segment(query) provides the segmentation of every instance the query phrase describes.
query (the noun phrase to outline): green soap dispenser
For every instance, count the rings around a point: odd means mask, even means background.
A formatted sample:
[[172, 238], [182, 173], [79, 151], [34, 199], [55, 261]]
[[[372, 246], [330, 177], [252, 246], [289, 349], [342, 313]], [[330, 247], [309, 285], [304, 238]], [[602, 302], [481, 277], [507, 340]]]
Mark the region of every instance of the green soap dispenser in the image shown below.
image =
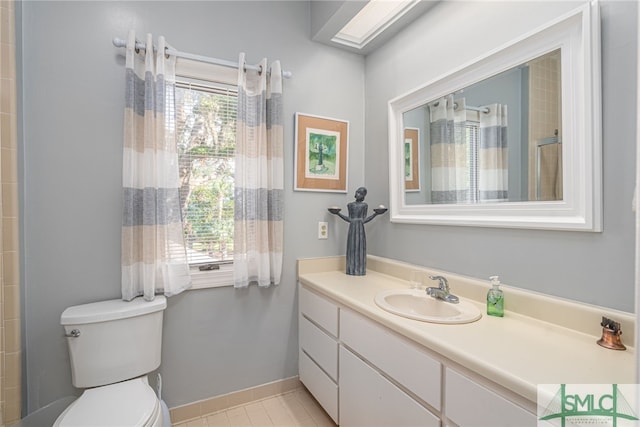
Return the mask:
[[500, 283], [499, 276], [490, 276], [492, 287], [487, 294], [487, 314], [493, 316], [504, 317], [504, 295], [503, 291], [499, 287]]

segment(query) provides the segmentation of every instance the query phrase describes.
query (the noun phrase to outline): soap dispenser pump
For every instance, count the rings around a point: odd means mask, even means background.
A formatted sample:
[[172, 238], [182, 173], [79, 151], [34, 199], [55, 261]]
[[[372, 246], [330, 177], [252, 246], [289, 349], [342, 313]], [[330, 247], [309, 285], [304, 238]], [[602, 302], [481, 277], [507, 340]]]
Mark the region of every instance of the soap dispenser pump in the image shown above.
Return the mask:
[[499, 287], [500, 283], [499, 276], [490, 276], [492, 287], [487, 294], [487, 314], [493, 316], [504, 317], [504, 296], [503, 292]]

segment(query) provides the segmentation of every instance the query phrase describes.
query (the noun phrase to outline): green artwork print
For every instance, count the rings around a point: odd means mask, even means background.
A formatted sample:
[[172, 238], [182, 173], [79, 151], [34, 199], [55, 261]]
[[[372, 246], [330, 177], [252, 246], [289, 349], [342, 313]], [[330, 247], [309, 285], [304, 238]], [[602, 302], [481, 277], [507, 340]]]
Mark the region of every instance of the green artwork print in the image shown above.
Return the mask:
[[337, 178], [338, 162], [337, 154], [339, 149], [339, 135], [337, 132], [325, 131], [314, 129], [308, 129], [307, 136], [306, 177], [333, 179]]
[[406, 139], [404, 146], [404, 152], [405, 174], [405, 180], [409, 181], [413, 180], [412, 155], [412, 143], [410, 139]]

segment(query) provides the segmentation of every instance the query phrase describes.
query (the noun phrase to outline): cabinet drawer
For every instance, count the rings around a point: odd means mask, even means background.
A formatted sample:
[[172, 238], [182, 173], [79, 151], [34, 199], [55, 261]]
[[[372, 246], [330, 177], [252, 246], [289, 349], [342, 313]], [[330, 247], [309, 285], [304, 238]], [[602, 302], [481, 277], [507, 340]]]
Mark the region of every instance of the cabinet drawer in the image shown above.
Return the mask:
[[333, 420], [338, 424], [338, 387], [303, 351], [299, 351], [299, 376], [300, 380], [307, 388]]
[[440, 419], [417, 402], [344, 347], [341, 347], [340, 352], [341, 375], [340, 382], [340, 420], [342, 425], [367, 427], [382, 426], [386, 427], [390, 426], [399, 427], [403, 426], [440, 427]]
[[299, 331], [299, 339], [300, 347], [335, 381], [337, 381], [338, 363], [338, 344], [336, 340], [328, 335], [302, 316], [300, 316]]
[[537, 425], [537, 419], [535, 415], [508, 400], [485, 387], [451, 369], [447, 368], [446, 373], [446, 417], [458, 425], [465, 426], [485, 426], [490, 425], [494, 427], [507, 426], [513, 426], [524, 427]]
[[342, 309], [340, 319], [341, 341], [351, 348], [399, 383], [404, 386], [437, 410], [441, 409], [441, 364], [432, 358], [416, 345], [369, 320], [349, 310]]
[[301, 313], [335, 337], [338, 337], [338, 307], [326, 299], [300, 286], [299, 291], [299, 309]]

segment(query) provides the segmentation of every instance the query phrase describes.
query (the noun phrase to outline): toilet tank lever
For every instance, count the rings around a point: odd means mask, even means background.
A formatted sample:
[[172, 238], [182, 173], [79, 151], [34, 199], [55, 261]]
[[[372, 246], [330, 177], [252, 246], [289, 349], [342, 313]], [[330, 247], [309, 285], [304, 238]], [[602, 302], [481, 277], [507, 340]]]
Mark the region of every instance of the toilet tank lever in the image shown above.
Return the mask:
[[65, 334], [65, 337], [71, 337], [76, 338], [80, 336], [80, 334], [81, 334], [79, 329], [74, 329], [70, 332]]

